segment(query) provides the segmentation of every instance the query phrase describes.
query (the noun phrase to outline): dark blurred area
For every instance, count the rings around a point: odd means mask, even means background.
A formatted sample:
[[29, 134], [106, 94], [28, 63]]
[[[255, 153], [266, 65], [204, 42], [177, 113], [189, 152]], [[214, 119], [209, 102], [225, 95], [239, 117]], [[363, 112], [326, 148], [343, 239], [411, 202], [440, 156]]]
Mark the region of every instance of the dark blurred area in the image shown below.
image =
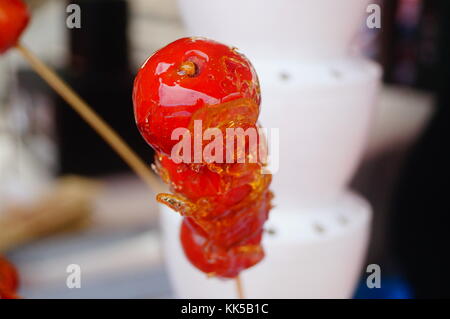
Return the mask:
[[[83, 28], [69, 29], [70, 49], [69, 63], [64, 72], [67, 80], [82, 97], [91, 105], [95, 105], [95, 109], [129, 144], [139, 155], [148, 161], [152, 160], [152, 150], [142, 141], [136, 128], [133, 117], [131, 95], [134, 76], [131, 70], [129, 58], [128, 31], [128, 22], [129, 16], [128, 5], [127, 1], [96, 1], [80, 0], [68, 2], [82, 6], [82, 14]], [[101, 175], [127, 171], [128, 167], [100, 137], [93, 133], [92, 129], [69, 107], [64, 106], [65, 102], [56, 96], [56, 109], [58, 145], [60, 160], [60, 174]]]
[[448, 230], [450, 226], [450, 206], [447, 193], [450, 188], [450, 159], [448, 150], [450, 130], [450, 3], [446, 1], [423, 1], [399, 0], [383, 2], [384, 14], [382, 31], [378, 39], [380, 49], [375, 57], [382, 63], [384, 70], [384, 82], [390, 84], [398, 84], [429, 92], [435, 95], [435, 113], [418, 139], [414, 144], [403, 149], [397, 149], [364, 163], [359, 174], [355, 178], [353, 184], [373, 203], [375, 211], [371, 247], [369, 251], [368, 262], [383, 265], [389, 279], [383, 292], [375, 292], [361, 286], [356, 296], [387, 298], [391, 297], [442, 298], [450, 298], [449, 279], [446, 273], [450, 264]]
[[[450, 156], [448, 151], [450, 131], [450, 4], [446, 1], [424, 1], [424, 13], [422, 17], [420, 33], [418, 39], [422, 40], [417, 47], [417, 60], [419, 61], [417, 85], [435, 91], [437, 97], [435, 114], [426, 130], [412, 150], [403, 170], [394, 197], [392, 207], [392, 222], [391, 233], [393, 250], [413, 289], [415, 297], [422, 298], [450, 298], [450, 293], [449, 289], [450, 281], [446, 273], [450, 265], [448, 230], [450, 226], [450, 205], [447, 194], [450, 187]], [[429, 50], [431, 45], [428, 37], [432, 29], [442, 31], [434, 37], [437, 41], [438, 50]], [[432, 65], [422, 61], [429, 54], [436, 57], [436, 64]]]

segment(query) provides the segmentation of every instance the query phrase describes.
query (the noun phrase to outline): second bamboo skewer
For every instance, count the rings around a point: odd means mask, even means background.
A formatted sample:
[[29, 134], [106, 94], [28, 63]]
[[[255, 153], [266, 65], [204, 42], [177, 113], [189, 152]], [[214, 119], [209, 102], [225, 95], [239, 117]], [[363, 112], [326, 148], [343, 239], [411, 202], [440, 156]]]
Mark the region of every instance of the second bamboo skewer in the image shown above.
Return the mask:
[[245, 297], [243, 289], [242, 279], [241, 278], [239, 274], [235, 279], [237, 293], [238, 299], [244, 299]]
[[[17, 44], [16, 48], [29, 63], [34, 70], [87, 122], [119, 155], [148, 186], [156, 192], [164, 192], [163, 187], [149, 168], [115, 131], [101, 118], [93, 111], [91, 107], [70, 88], [55, 72], [46, 65], [29, 50], [21, 44]], [[242, 283], [239, 276], [235, 279], [238, 298], [243, 299], [244, 297]]]

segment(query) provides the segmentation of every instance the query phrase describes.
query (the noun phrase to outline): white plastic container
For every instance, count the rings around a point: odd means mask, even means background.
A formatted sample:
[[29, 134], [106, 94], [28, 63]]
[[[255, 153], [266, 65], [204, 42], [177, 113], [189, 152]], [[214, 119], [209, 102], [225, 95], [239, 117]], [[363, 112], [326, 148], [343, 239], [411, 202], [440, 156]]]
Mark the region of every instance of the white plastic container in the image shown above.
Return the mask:
[[262, 105], [260, 119], [261, 125], [266, 128], [279, 128], [278, 170], [274, 169], [272, 188], [276, 194], [275, 205], [282, 208], [294, 205], [307, 206], [322, 205], [333, 200], [346, 186], [356, 169], [365, 146], [373, 115], [381, 72], [377, 64], [361, 59], [352, 59], [329, 61], [319, 64], [308, 64], [289, 61], [265, 61], [257, 59], [253, 61], [260, 78], [262, 93]]
[[267, 1], [251, 0], [178, 0], [181, 14], [187, 28], [188, 35], [205, 36], [238, 47], [251, 58], [297, 59], [310, 60], [344, 57], [351, 51], [352, 43], [365, 20], [368, 0], [347, 0], [343, 1], [329, 0], [271, 0]]
[[[276, 208], [272, 210], [266, 229], [273, 230], [274, 234], [265, 233], [263, 242], [266, 256], [261, 263], [241, 274], [246, 298], [349, 298], [353, 295], [361, 270], [367, 247], [371, 217], [371, 209], [367, 202], [355, 194], [346, 192], [334, 204], [308, 210], [302, 210], [291, 206], [292, 211], [287, 211]], [[183, 298], [237, 298], [234, 280], [222, 280], [210, 278], [192, 266], [185, 256], [180, 245], [179, 232], [181, 218], [178, 214], [165, 207], [162, 208], [161, 221], [164, 236], [163, 249], [170, 278], [176, 297]]]
[[[368, 0], [266, 0], [178, 0], [182, 16], [189, 36], [205, 36], [238, 48], [252, 61], [260, 78], [262, 93], [262, 110], [260, 122], [264, 128], [279, 129], [279, 142], [278, 161], [272, 165], [274, 177], [271, 189], [275, 192], [274, 206], [267, 227], [275, 229], [275, 235], [266, 234], [264, 241], [266, 256], [263, 262], [242, 274], [246, 297], [252, 298], [351, 298], [360, 272], [367, 245], [372, 210], [363, 199], [344, 190], [356, 169], [364, 148], [370, 126], [381, 75], [380, 69], [376, 64], [352, 55], [356, 37], [367, 15]], [[183, 298], [236, 298], [235, 282], [209, 279], [186, 260], [179, 242], [179, 229], [180, 217], [165, 207], [162, 214], [163, 242], [169, 272], [176, 295]]]

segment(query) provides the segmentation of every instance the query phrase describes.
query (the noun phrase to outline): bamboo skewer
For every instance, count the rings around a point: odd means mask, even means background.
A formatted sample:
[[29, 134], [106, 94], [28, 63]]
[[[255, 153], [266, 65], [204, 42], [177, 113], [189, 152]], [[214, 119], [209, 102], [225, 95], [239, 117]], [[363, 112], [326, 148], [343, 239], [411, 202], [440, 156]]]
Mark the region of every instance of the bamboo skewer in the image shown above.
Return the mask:
[[[19, 43], [15, 46], [22, 55], [29, 63], [36, 73], [38, 73], [42, 78], [45, 81], [100, 135], [148, 186], [156, 192], [164, 192], [164, 188], [149, 168], [115, 131], [79, 96], [50, 68], [37, 57], [28, 49]], [[243, 299], [244, 297], [242, 283], [239, 276], [235, 279], [238, 298]]]
[[236, 284], [236, 288], [238, 297], [238, 299], [243, 299], [245, 298], [243, 290], [243, 285], [241, 279], [242, 278], [238, 275], [235, 279]]
[[91, 107], [72, 90], [57, 74], [46, 65], [30, 51], [20, 43], [15, 46], [31, 66], [81, 117], [82, 117], [118, 154], [142, 180], [153, 190], [159, 192], [162, 188], [161, 184], [149, 168], [112, 128], [101, 118], [93, 111]]

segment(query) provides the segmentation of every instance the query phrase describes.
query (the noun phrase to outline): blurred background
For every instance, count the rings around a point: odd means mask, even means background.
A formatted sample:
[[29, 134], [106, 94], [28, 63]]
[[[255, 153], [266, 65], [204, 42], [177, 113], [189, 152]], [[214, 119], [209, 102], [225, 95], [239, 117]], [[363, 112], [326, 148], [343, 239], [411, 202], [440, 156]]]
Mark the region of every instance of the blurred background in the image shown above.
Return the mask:
[[[163, 262], [157, 218], [158, 212], [153, 193], [131, 173], [122, 161], [74, 112], [33, 73], [17, 53], [11, 52], [0, 58], [0, 251], [19, 268], [22, 283], [20, 294], [26, 298], [159, 298], [174, 297]], [[449, 148], [450, 113], [450, 6], [447, 1], [387, 0], [374, 2], [382, 7], [382, 29], [369, 29], [362, 25], [358, 39], [363, 54], [381, 64], [383, 71], [383, 83], [363, 159], [350, 185], [370, 202], [374, 211], [370, 242], [365, 265], [376, 263], [382, 268], [382, 289], [367, 289], [365, 282], [367, 275], [362, 268], [360, 285], [355, 292], [355, 298], [415, 298], [450, 297], [450, 279], [445, 273], [450, 265], [449, 251], [450, 207], [446, 193], [450, 188]], [[182, 22], [176, 0], [90, 0], [78, 1], [41, 0], [28, 2], [33, 12], [33, 19], [23, 37], [23, 43], [54, 68], [151, 165], [153, 153], [136, 130], [132, 110], [131, 92], [134, 76], [139, 67], [153, 51], [180, 37], [189, 35]], [[73, 263], [81, 265], [83, 272], [83, 289], [66, 289], [66, 267]], [[79, 4], [82, 9], [82, 29], [66, 29], [66, 8], [69, 3]]]

